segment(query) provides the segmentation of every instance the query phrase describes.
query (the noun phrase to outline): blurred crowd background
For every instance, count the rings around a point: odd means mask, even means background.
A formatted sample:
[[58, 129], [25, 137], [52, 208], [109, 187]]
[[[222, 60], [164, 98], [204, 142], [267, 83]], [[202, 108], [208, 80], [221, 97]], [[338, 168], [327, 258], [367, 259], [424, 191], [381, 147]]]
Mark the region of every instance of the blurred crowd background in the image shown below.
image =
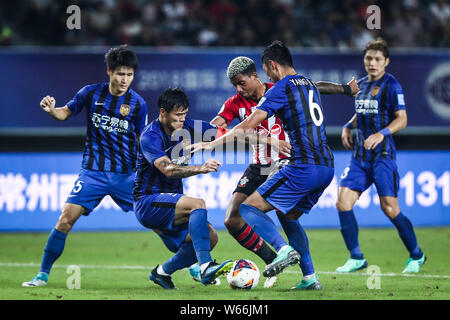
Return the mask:
[[[150, 1], [138, 0], [34, 0], [20, 1], [0, 0], [0, 44], [4, 46], [13, 45], [39, 45], [50, 46], [73, 45], [107, 45], [119, 43], [126, 43], [136, 46], [217, 46], [221, 47], [234, 46], [265, 46], [275, 39], [283, 40], [288, 46], [309, 47], [361, 48], [374, 37], [381, 36], [385, 38], [391, 47], [450, 47], [450, 0], [384, 0], [376, 1], [352, 0], [330, 1], [296, 0], [157, 0]], [[368, 30], [366, 26], [366, 7], [376, 3], [381, 9], [381, 30]], [[73, 3], [81, 7], [81, 30], [69, 30], [66, 26], [67, 17], [66, 8]]]

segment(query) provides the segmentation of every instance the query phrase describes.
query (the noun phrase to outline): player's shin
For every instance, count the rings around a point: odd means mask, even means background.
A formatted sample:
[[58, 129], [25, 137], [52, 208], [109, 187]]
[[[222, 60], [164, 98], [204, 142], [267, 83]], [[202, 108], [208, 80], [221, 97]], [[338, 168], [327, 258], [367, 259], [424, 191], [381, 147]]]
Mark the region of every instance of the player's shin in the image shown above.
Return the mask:
[[169, 274], [169, 275], [175, 272], [193, 264], [197, 261], [196, 253], [192, 242], [183, 242], [175, 255], [162, 264], [162, 267], [165, 273]]
[[61, 232], [56, 229], [53, 229], [50, 234], [45, 248], [41, 264], [40, 272], [44, 272], [49, 274], [52, 267], [54, 263], [59, 257], [63, 252], [67, 235]]
[[304, 276], [309, 276], [314, 274], [315, 272], [311, 256], [309, 249], [309, 241], [307, 236], [303, 228], [300, 224], [298, 220], [289, 220], [284, 217], [282, 213], [278, 213], [279, 220], [289, 240], [289, 243], [301, 256], [299, 264], [301, 269]]
[[262, 238], [246, 223], [241, 229], [235, 232], [230, 229], [230, 234], [237, 240], [240, 245], [249, 250], [252, 251], [256, 254], [267, 264], [271, 263], [276, 257], [276, 254]]
[[412, 259], [416, 260], [421, 258], [423, 254], [420, 248], [419, 248], [415, 233], [412, 224], [408, 218], [400, 212], [395, 218], [391, 220], [397, 229], [400, 237], [402, 240], [405, 246], [409, 252]]
[[210, 238], [208, 225], [207, 218], [207, 209], [196, 209], [191, 212], [189, 220], [189, 231], [193, 244], [196, 255], [198, 261], [201, 266], [211, 261], [212, 259], [210, 253], [211, 248], [210, 245]]
[[246, 204], [242, 204], [239, 210], [240, 214], [245, 221], [252, 227], [255, 232], [272, 246], [276, 250], [278, 251], [284, 246], [288, 244], [278, 231], [275, 225], [271, 219], [265, 213], [254, 207]]
[[347, 248], [349, 251], [352, 259], [362, 259], [364, 258], [359, 246], [358, 233], [359, 228], [354, 214], [353, 210], [347, 211], [339, 211], [339, 219], [341, 228], [340, 230]]

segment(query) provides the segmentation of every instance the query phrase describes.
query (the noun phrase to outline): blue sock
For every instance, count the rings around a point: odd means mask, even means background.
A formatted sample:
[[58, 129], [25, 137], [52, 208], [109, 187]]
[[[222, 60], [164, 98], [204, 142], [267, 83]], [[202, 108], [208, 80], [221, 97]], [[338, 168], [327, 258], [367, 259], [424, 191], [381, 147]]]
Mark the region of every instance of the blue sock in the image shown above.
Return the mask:
[[239, 212], [242, 217], [252, 228], [255, 232], [257, 234], [267, 242], [277, 251], [282, 247], [287, 244], [286, 240], [283, 237], [277, 230], [276, 226], [267, 214], [252, 206], [246, 204], [242, 204], [239, 209]]
[[193, 244], [197, 259], [200, 265], [213, 260], [212, 259], [210, 253], [210, 238], [208, 225], [207, 218], [207, 209], [196, 209], [191, 212], [189, 220], [189, 231]]
[[44, 250], [43, 258], [42, 259], [40, 272], [44, 272], [49, 274], [52, 267], [54, 263], [59, 257], [63, 252], [67, 235], [61, 232], [54, 228], [51, 232], [48, 239], [46, 246]]
[[307, 236], [304, 230], [300, 224], [298, 220], [289, 220], [284, 217], [282, 213], [279, 213], [278, 216], [281, 224], [289, 240], [289, 244], [301, 255], [300, 263], [300, 267], [304, 276], [307, 276], [315, 273], [314, 267], [309, 249], [309, 241]]
[[178, 270], [180, 270], [195, 263], [197, 260], [196, 253], [192, 242], [183, 242], [178, 250], [175, 255], [161, 265], [163, 269], [167, 274], [171, 274]]
[[360, 250], [358, 238], [358, 225], [352, 209], [348, 211], [339, 211], [339, 218], [341, 229], [340, 229], [345, 242], [346, 246], [350, 253], [352, 259], [364, 259], [363, 255]]
[[409, 219], [400, 212], [395, 218], [391, 220], [397, 229], [400, 237], [410, 254], [411, 258], [416, 260], [422, 257], [423, 254], [421, 250], [418, 245], [414, 230], [412, 224]]

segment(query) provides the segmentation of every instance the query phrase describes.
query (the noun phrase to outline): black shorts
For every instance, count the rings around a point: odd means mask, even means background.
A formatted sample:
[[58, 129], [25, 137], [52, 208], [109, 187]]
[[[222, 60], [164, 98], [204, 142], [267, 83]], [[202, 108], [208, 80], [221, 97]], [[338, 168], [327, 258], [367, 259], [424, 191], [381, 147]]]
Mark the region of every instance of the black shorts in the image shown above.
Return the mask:
[[237, 186], [233, 193], [238, 192], [243, 193], [249, 196], [255, 191], [272, 175], [279, 171], [282, 167], [289, 163], [289, 159], [283, 159], [276, 162], [274, 166], [257, 164], [250, 164], [245, 171], [242, 177], [241, 177]]

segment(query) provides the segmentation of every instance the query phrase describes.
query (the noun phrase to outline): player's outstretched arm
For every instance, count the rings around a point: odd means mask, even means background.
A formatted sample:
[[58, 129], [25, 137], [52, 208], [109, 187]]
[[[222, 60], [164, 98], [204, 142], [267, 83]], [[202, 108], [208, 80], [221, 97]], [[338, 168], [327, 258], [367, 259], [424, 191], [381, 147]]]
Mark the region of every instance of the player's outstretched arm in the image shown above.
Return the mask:
[[165, 156], [155, 160], [154, 164], [158, 170], [160, 170], [166, 177], [174, 179], [184, 178], [200, 174], [204, 174], [212, 172], [217, 172], [219, 167], [219, 166], [223, 165], [218, 161], [210, 158], [207, 162], [202, 165], [184, 166], [175, 164], [166, 156]]
[[223, 118], [220, 116], [215, 116], [210, 122], [211, 125], [218, 127], [226, 128], [227, 127], [227, 123], [224, 118]]
[[355, 78], [353, 76], [352, 79], [345, 85], [340, 84], [331, 82], [323, 81], [316, 82], [315, 84], [321, 94], [344, 94], [348, 95], [353, 96], [358, 92], [360, 91], [358, 84]]
[[[225, 134], [210, 142], [203, 142], [197, 143], [187, 147], [191, 149], [191, 154], [201, 150], [212, 150], [218, 146], [222, 145], [225, 143], [233, 141], [237, 139], [244, 142], [249, 141], [249, 137], [254, 137], [257, 139], [264, 139], [255, 136], [253, 131], [261, 122], [267, 118], [267, 112], [258, 109], [242, 122], [234, 127]], [[263, 143], [263, 141], [259, 140], [259, 143]]]
[[56, 101], [55, 101], [54, 97], [48, 96], [46, 96], [41, 100], [40, 105], [42, 109], [46, 112], [53, 118], [60, 121], [64, 121], [68, 119], [71, 115], [72, 113], [68, 106], [61, 107], [59, 108], [55, 108]]
[[375, 149], [377, 145], [383, 141], [386, 135], [391, 135], [401, 130], [406, 127], [407, 123], [407, 115], [405, 110], [399, 110], [395, 112], [395, 119], [386, 127], [382, 129], [378, 132], [371, 135], [364, 141], [364, 148], [368, 150]]

